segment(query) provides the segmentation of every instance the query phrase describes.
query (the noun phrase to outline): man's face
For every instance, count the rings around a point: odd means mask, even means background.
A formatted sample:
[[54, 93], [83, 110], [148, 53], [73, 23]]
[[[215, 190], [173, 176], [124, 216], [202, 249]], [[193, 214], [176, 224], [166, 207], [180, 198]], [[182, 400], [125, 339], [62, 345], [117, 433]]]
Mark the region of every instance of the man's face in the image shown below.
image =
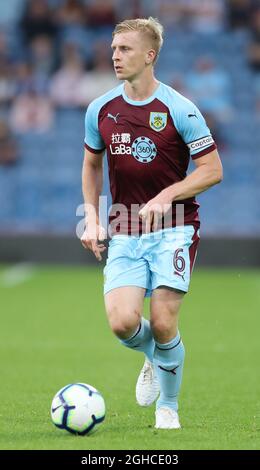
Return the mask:
[[131, 31], [133, 32], [119, 33], [115, 35], [111, 45], [113, 52], [112, 60], [113, 60], [115, 72], [118, 79], [123, 80], [132, 80], [141, 74], [148, 62], [151, 61], [150, 55], [151, 47], [148, 41], [144, 36], [144, 35], [136, 31]]

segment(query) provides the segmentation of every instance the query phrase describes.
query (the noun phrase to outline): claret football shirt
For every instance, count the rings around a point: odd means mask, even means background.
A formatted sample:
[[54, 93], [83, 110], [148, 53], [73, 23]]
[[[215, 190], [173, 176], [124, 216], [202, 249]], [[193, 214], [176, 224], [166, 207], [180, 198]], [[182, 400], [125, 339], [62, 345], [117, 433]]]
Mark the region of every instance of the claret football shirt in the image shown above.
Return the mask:
[[[93, 153], [99, 153], [106, 149], [108, 162], [110, 185], [113, 206], [110, 215], [110, 223], [120, 219], [120, 224], [114, 224], [113, 233], [138, 234], [142, 233], [142, 223], [138, 216], [141, 206], [153, 198], [165, 188], [185, 178], [190, 159], [196, 159], [214, 150], [216, 146], [204, 119], [197, 107], [190, 101], [170, 87], [160, 82], [157, 88], [149, 98], [143, 101], [133, 101], [125, 94], [124, 83], [91, 102], [87, 109], [85, 121], [85, 147]], [[198, 205], [194, 197], [172, 204], [171, 226], [176, 226], [176, 204], [183, 204], [184, 210], [184, 224], [199, 226]], [[118, 219], [118, 212], [121, 206], [126, 208]]]

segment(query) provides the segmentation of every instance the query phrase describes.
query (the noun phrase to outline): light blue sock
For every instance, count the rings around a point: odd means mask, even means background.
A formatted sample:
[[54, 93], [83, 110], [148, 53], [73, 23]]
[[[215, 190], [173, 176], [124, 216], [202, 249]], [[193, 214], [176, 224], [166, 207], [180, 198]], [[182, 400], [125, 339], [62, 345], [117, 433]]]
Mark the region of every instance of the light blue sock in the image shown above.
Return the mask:
[[163, 406], [166, 406], [178, 411], [178, 396], [180, 389], [182, 378], [183, 367], [185, 352], [184, 346], [178, 333], [176, 337], [172, 339], [169, 343], [161, 344], [155, 341], [154, 359], [154, 363], [160, 386], [160, 390], [161, 392], [156, 404], [156, 409]]
[[135, 333], [131, 337], [127, 339], [120, 339], [120, 342], [127, 347], [135, 350], [144, 352], [150, 362], [153, 362], [154, 349], [155, 345], [154, 338], [153, 338], [150, 326], [150, 322], [146, 319], [142, 317], [141, 322]]

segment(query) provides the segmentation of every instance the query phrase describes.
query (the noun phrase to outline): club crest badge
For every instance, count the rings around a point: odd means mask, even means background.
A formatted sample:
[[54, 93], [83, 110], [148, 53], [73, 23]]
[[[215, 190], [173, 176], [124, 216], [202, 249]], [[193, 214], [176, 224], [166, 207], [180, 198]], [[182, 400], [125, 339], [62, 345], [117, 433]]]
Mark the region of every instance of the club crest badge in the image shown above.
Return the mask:
[[166, 127], [167, 123], [167, 113], [154, 112], [150, 112], [150, 118], [149, 123], [151, 128], [158, 132], [163, 130]]

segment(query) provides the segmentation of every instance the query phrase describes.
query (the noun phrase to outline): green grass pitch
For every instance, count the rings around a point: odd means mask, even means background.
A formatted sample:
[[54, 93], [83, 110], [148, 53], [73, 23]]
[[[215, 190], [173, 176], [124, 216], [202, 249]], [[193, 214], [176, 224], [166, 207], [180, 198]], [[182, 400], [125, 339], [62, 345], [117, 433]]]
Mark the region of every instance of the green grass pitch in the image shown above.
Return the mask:
[[[154, 430], [154, 407], [140, 408], [135, 402], [135, 383], [144, 358], [138, 353], [122, 347], [109, 330], [104, 311], [102, 289], [102, 268], [58, 267], [36, 267], [32, 276], [20, 283], [6, 284], [5, 279], [7, 265], [0, 268], [1, 352], [0, 449], [76, 449], [85, 450], [108, 449], [174, 449], [260, 449], [260, 380], [259, 369], [260, 347], [260, 271], [240, 270], [194, 270], [190, 292], [185, 298], [180, 317], [180, 329], [186, 350], [184, 376], [180, 399], [180, 416], [182, 427], [180, 431]], [[90, 436], [74, 436], [55, 428], [50, 419], [50, 407], [53, 396], [64, 385], [78, 381], [88, 383], [99, 389], [105, 398], [107, 409], [106, 419], [97, 433]], [[145, 310], [147, 315], [150, 306], [146, 303]]]

